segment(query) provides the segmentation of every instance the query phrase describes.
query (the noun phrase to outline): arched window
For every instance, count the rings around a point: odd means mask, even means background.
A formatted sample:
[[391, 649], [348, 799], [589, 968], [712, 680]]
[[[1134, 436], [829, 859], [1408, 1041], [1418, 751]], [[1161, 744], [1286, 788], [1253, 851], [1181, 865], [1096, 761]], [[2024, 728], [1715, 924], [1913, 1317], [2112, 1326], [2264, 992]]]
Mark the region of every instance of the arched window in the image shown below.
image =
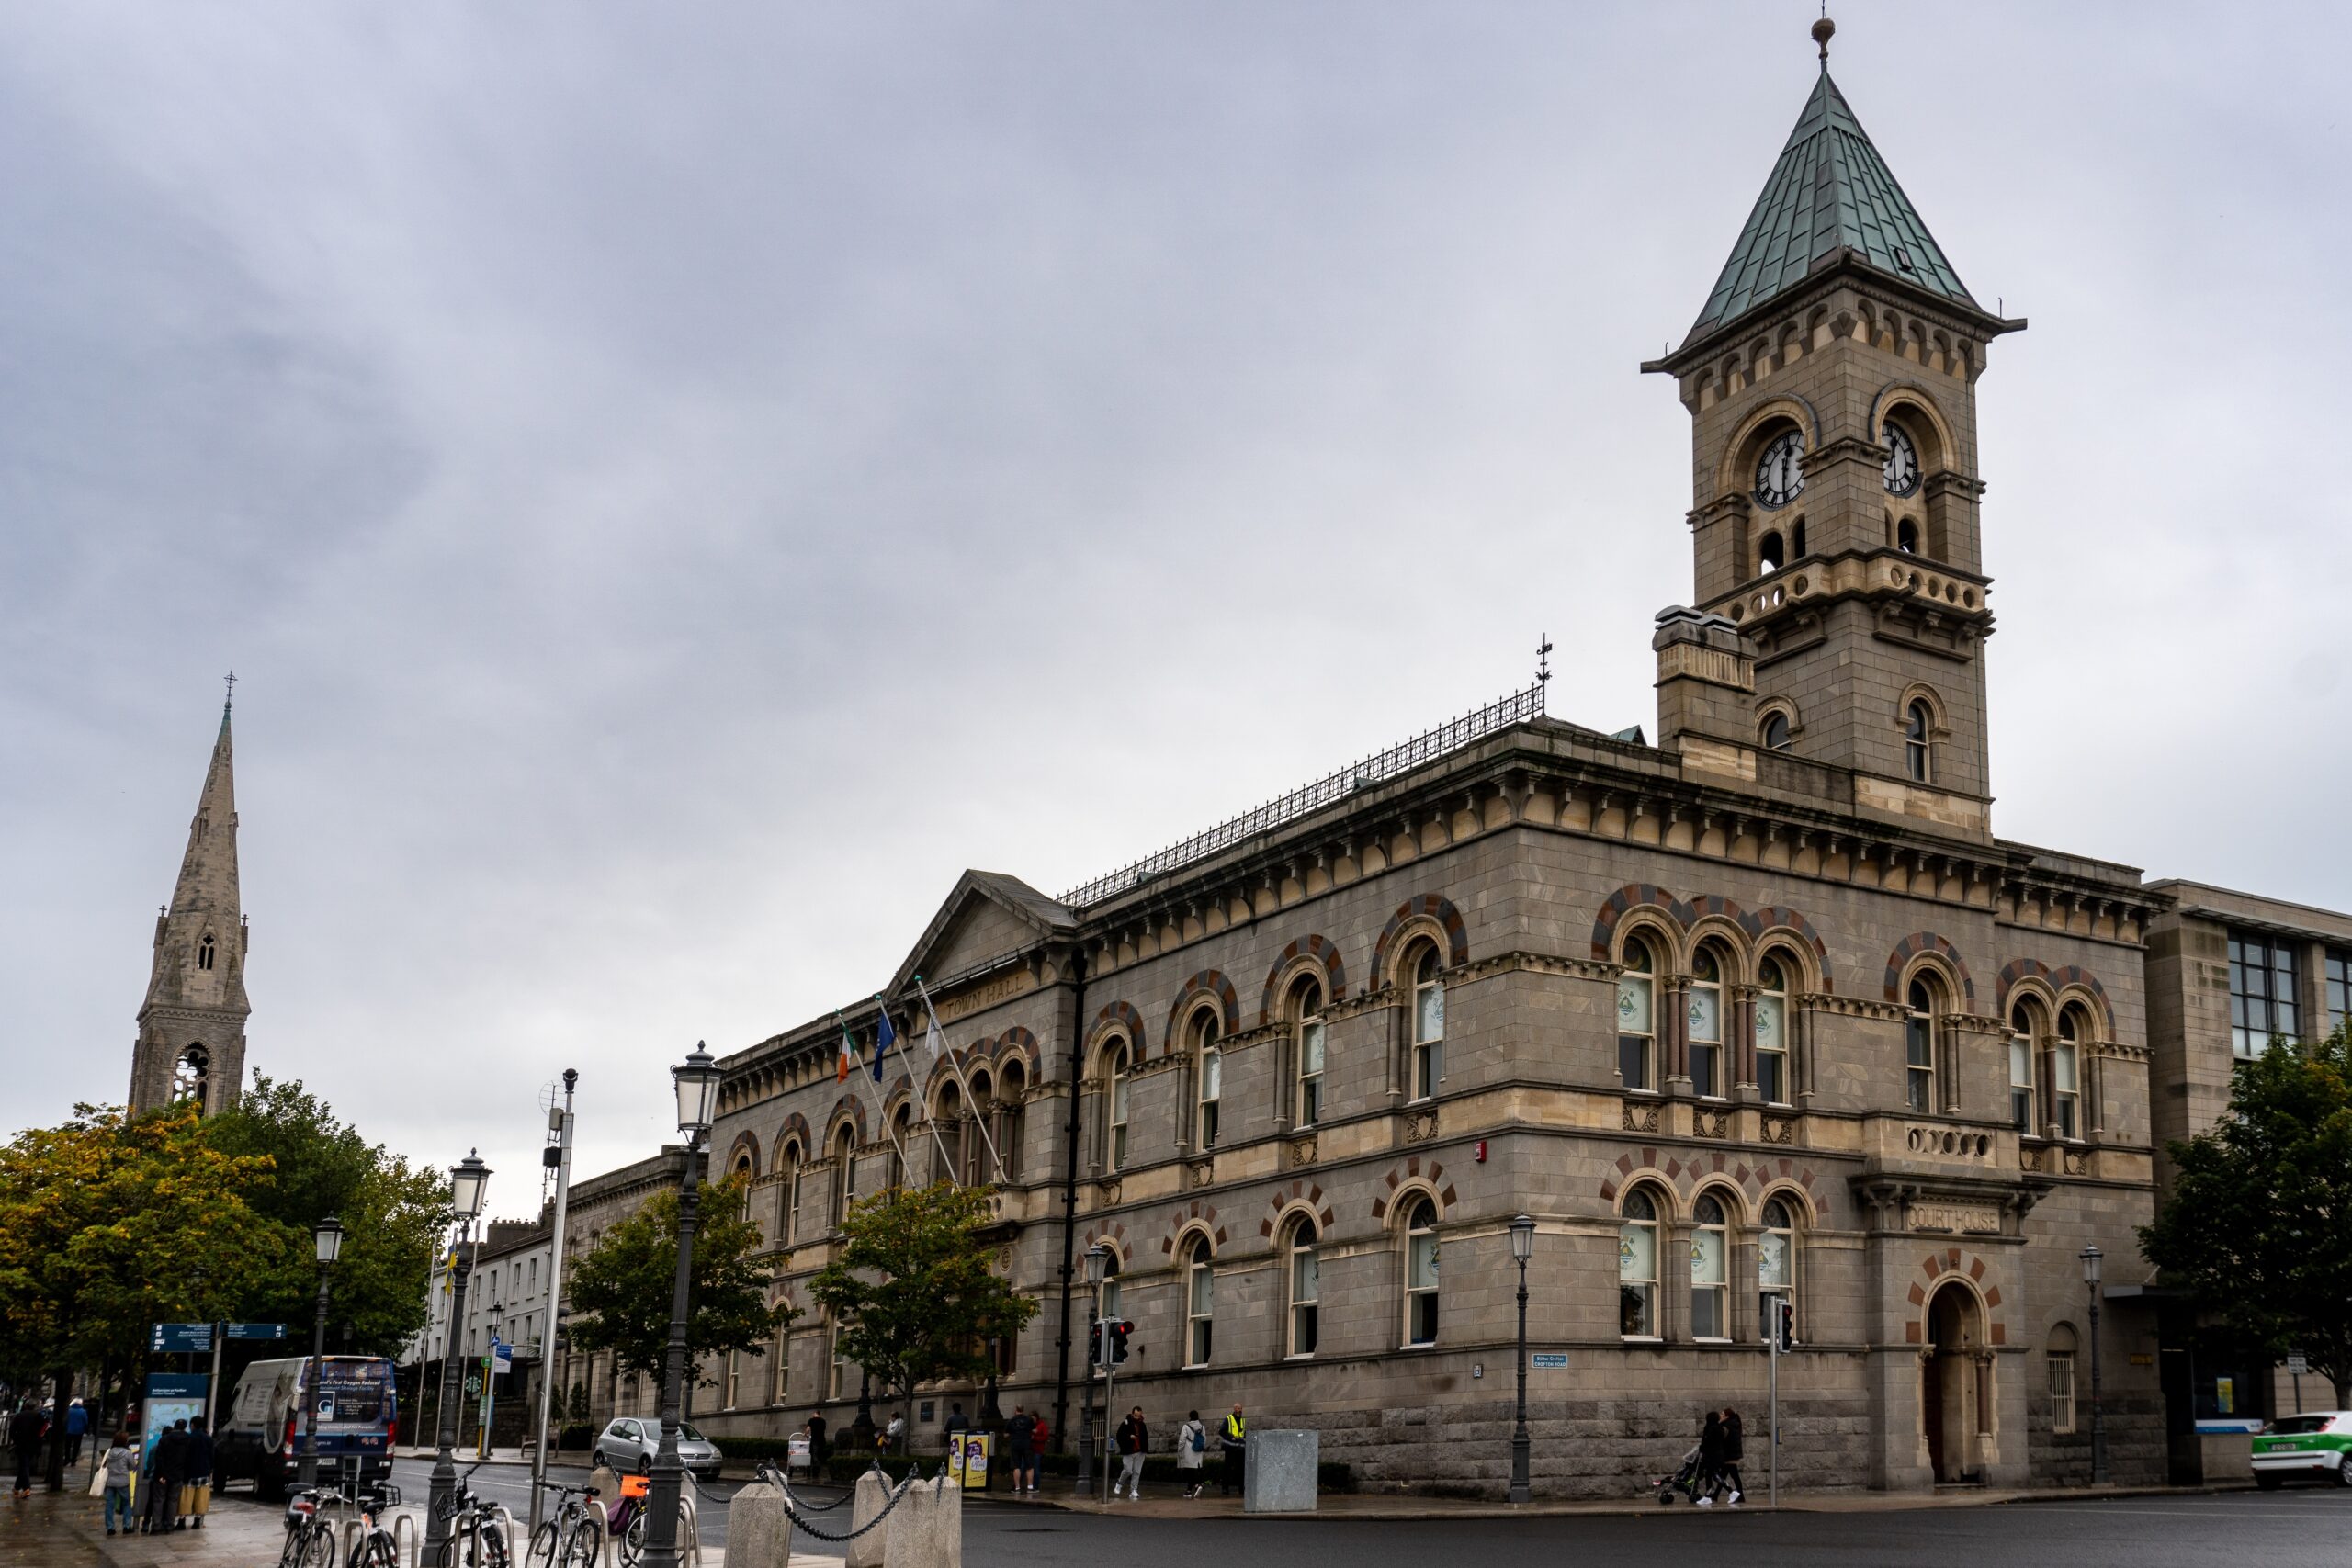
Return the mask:
[[855, 1134], [851, 1125], [843, 1123], [835, 1134], [833, 1145], [834, 1169], [831, 1190], [831, 1224], [835, 1230], [840, 1227], [855, 1195], [854, 1178]]
[[892, 1113], [886, 1179], [887, 1189], [895, 1191], [906, 1187], [908, 1179], [907, 1152], [911, 1145], [911, 1108], [910, 1104], [900, 1104]]
[[1445, 1027], [1445, 990], [1440, 976], [1440, 959], [1435, 942], [1422, 943], [1413, 964], [1412, 1057], [1411, 1067], [1412, 1099], [1431, 1099], [1443, 1077], [1443, 1041]]
[[2061, 1324], [2053, 1327], [2046, 1349], [2046, 1388], [2052, 1409], [2052, 1429], [2054, 1434], [2072, 1434], [2076, 1428], [2075, 1370], [2078, 1337], [2070, 1325]]
[[2012, 1009], [2007, 1046], [2011, 1114], [2013, 1124], [2020, 1134], [2038, 1135], [2034, 1113], [2036, 1097], [2034, 1062], [2040, 1019], [2038, 1011], [2029, 1000], [2020, 999]]
[[1631, 1091], [1654, 1089], [1655, 1031], [1655, 970], [1652, 951], [1646, 940], [1636, 938], [1627, 943], [1624, 958], [1625, 968], [1619, 980], [1617, 1000], [1620, 1074], [1623, 1087]]
[[736, 1150], [729, 1170], [730, 1175], [748, 1179], [755, 1174], [753, 1158], [748, 1147]]
[[1759, 544], [1758, 560], [1759, 575], [1780, 570], [1785, 562], [1782, 536], [1777, 529], [1766, 532]]
[[1316, 1230], [1312, 1221], [1302, 1217], [1289, 1230], [1285, 1250], [1287, 1261], [1286, 1277], [1288, 1302], [1286, 1355], [1293, 1357], [1311, 1356], [1316, 1351], [1318, 1334], [1319, 1295], [1319, 1269]]
[[2084, 1015], [2080, 1007], [2071, 1005], [2063, 1010], [2059, 1017], [2058, 1036], [2052, 1048], [2050, 1081], [2052, 1115], [2060, 1137], [2071, 1140], [2080, 1136], [2079, 1097], [2079, 1054], [2081, 1042], [2088, 1037], [2089, 1031], [2084, 1026]]
[[1213, 1350], [1214, 1304], [1214, 1273], [1209, 1242], [1206, 1236], [1195, 1235], [1188, 1246], [1185, 1255], [1186, 1366], [1207, 1366]]
[[1106, 1139], [1105, 1162], [1112, 1171], [1123, 1169], [1128, 1156], [1128, 1108], [1131, 1067], [1128, 1042], [1116, 1038], [1104, 1048], [1102, 1058], [1102, 1075], [1105, 1090]]
[[1724, 1008], [1724, 965], [1720, 953], [1713, 943], [1702, 944], [1693, 956], [1693, 975], [1687, 1003], [1690, 1066], [1694, 1093], [1703, 1098], [1720, 1098], [1724, 1092], [1721, 1066]]
[[728, 1352], [725, 1370], [722, 1408], [731, 1410], [738, 1406], [741, 1389], [741, 1372], [744, 1352], [739, 1349]]
[[1325, 1061], [1326, 1026], [1323, 1015], [1323, 993], [1321, 986], [1311, 978], [1304, 978], [1293, 988], [1290, 1010], [1295, 1028], [1295, 1087], [1293, 1114], [1296, 1127], [1314, 1127], [1320, 1119]]
[[1658, 1208], [1647, 1188], [1636, 1188], [1626, 1195], [1621, 1221], [1620, 1251], [1621, 1335], [1629, 1337], [1656, 1337], [1659, 1334], [1657, 1310]]
[[200, 1114], [209, 1111], [209, 1056], [208, 1048], [200, 1043], [193, 1043], [182, 1052], [175, 1065], [172, 1089], [173, 1101], [193, 1101]]
[[[787, 1402], [789, 1392], [789, 1326], [782, 1326], [777, 1329], [772, 1352], [773, 1359], [771, 1376], [770, 1404], [782, 1404]], [[775, 1295], [772, 1304], [783, 1305], [786, 1299], [786, 1293], [780, 1290]]]
[[197, 957], [198, 969], [209, 971], [215, 967], [216, 942], [212, 932], [207, 931], [200, 938]]
[[1904, 554], [1917, 554], [1918, 538], [1917, 524], [1912, 519], [1905, 518], [1896, 523], [1895, 535], [1896, 547]]
[[1905, 722], [1905, 758], [1907, 773], [1914, 781], [1925, 783], [1932, 779], [1931, 754], [1932, 715], [1925, 699], [1916, 699], [1907, 706]]
[[1437, 1338], [1439, 1309], [1440, 1250], [1435, 1204], [1427, 1195], [1414, 1198], [1405, 1224], [1405, 1344], [1409, 1347], [1433, 1344]]
[[1781, 953], [1768, 953], [1758, 965], [1758, 990], [1755, 1004], [1754, 1029], [1758, 1089], [1766, 1104], [1789, 1104], [1792, 1095], [1789, 1044], [1789, 967]]
[[1025, 1139], [1025, 1070], [1019, 1059], [1006, 1062], [1001, 1072], [996, 1100], [996, 1145], [1002, 1179], [1016, 1179], [1022, 1175], [1023, 1151]]
[[1909, 1012], [1906, 1027], [1906, 1101], [1912, 1111], [1934, 1112], [1939, 1025], [1937, 989], [1924, 976], [1913, 978], [1907, 992]]
[[779, 1160], [781, 1200], [785, 1207], [781, 1226], [781, 1243], [788, 1245], [797, 1240], [799, 1228], [802, 1195], [802, 1167], [805, 1153], [796, 1138], [785, 1143]]
[[1797, 1252], [1794, 1216], [1788, 1201], [1777, 1197], [1766, 1200], [1761, 1211], [1761, 1228], [1758, 1240], [1758, 1285], [1762, 1309], [1759, 1332], [1770, 1336], [1772, 1308], [1776, 1299], [1785, 1299], [1794, 1305], [1797, 1284]]
[[1791, 559], [1794, 560], [1807, 555], [1806, 528], [1805, 519], [1801, 516], [1794, 521], [1792, 530], [1792, 540]]
[[846, 1383], [846, 1361], [842, 1347], [842, 1325], [835, 1320], [828, 1329], [828, 1401], [837, 1401], [842, 1398]]
[[1786, 712], [1775, 709], [1767, 715], [1760, 728], [1759, 738], [1761, 745], [1768, 750], [1785, 752], [1792, 749], [1792, 728]]
[[1123, 1304], [1123, 1286], [1118, 1277], [1120, 1269], [1120, 1259], [1115, 1250], [1112, 1250], [1105, 1261], [1105, 1274], [1101, 1294], [1102, 1314], [1104, 1321], [1115, 1321], [1125, 1318]]
[[1712, 1192], [1701, 1195], [1694, 1207], [1694, 1224], [1690, 1241], [1691, 1334], [1694, 1339], [1727, 1339], [1730, 1336], [1728, 1303], [1729, 1245], [1728, 1217], [1721, 1200]]
[[1204, 1009], [1193, 1015], [1190, 1027], [1195, 1086], [1195, 1140], [1198, 1149], [1208, 1150], [1215, 1146], [1218, 1136], [1221, 1090], [1221, 1054], [1217, 1018], [1214, 1010]]
[[991, 1081], [986, 1071], [974, 1071], [967, 1076], [973, 1102], [961, 1125], [959, 1170], [962, 1182], [968, 1186], [982, 1186], [994, 1179], [989, 1144], [989, 1135], [983, 1120], [991, 1103]]

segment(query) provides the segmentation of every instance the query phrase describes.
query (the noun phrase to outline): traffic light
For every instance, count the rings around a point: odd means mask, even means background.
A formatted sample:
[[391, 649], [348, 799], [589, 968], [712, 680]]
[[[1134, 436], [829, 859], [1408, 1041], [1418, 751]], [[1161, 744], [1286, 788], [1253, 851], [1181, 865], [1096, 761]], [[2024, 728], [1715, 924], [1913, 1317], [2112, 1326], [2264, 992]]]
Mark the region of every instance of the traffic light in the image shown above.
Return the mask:
[[1090, 1366], [1102, 1365], [1102, 1323], [1098, 1320], [1090, 1323], [1087, 1361]]
[[1110, 1361], [1113, 1365], [1123, 1363], [1128, 1359], [1128, 1341], [1135, 1326], [1130, 1320], [1113, 1320], [1107, 1325], [1110, 1334]]
[[1794, 1311], [1792, 1303], [1786, 1295], [1774, 1295], [1770, 1302], [1770, 1333], [1778, 1351], [1784, 1354], [1793, 1350], [1797, 1344], [1794, 1333]]

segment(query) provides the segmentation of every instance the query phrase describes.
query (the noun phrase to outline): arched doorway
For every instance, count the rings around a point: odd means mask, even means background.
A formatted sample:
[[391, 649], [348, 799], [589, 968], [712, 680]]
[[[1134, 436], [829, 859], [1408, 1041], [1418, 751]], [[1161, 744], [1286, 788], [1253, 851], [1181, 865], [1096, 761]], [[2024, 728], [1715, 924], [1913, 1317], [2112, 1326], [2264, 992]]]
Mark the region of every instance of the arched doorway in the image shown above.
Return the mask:
[[1947, 1283], [1930, 1297], [1927, 1310], [1928, 1344], [1922, 1357], [1922, 1425], [1934, 1480], [1937, 1483], [1975, 1482], [1983, 1479], [1982, 1438], [1989, 1433], [1993, 1407], [1992, 1359], [1986, 1350], [1983, 1314], [1973, 1292], [1957, 1281]]

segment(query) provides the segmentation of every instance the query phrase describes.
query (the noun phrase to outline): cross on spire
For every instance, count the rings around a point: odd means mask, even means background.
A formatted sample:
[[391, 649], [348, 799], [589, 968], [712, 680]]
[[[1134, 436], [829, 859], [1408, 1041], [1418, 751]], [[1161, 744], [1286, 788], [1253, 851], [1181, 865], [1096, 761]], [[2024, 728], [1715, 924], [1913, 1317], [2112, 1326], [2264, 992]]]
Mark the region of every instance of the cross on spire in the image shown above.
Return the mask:
[[225, 716], [232, 705], [233, 696], [233, 688], [238, 680], [232, 670], [224, 676], [226, 694], [224, 697], [224, 714]]

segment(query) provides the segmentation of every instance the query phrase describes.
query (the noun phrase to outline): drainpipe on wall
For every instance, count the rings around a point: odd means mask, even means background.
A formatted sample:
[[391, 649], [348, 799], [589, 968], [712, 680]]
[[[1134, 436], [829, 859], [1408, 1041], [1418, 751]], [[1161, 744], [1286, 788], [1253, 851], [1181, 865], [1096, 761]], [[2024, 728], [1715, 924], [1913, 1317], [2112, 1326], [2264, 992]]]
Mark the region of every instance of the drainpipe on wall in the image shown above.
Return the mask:
[[1075, 1204], [1080, 1166], [1084, 1038], [1085, 961], [1082, 948], [1074, 942], [1069, 958], [1073, 989], [1069, 1026], [1069, 1108], [1066, 1123], [1066, 1168], [1063, 1194], [1063, 1227], [1056, 1394], [1053, 1422], [1053, 1451], [1062, 1451], [1068, 1434], [1069, 1348], [1075, 1248]]

